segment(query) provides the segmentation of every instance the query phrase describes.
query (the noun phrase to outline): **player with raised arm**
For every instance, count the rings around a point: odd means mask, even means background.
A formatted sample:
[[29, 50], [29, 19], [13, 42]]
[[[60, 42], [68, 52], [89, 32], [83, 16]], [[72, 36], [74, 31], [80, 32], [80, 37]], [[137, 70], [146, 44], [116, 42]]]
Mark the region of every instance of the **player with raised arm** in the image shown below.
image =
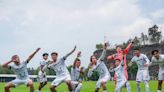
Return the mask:
[[164, 78], [164, 55], [163, 54], [159, 54], [161, 53], [157, 50], [153, 50], [152, 52], [152, 56], [153, 56], [151, 60], [152, 62], [152, 64], [158, 64], [159, 66], [158, 80], [158, 88], [157, 92], [163, 92], [161, 91], [162, 89], [162, 85]]
[[[27, 58], [28, 59], [22, 62], [20, 62], [20, 59], [18, 55], [16, 55], [12, 56], [11, 60], [7, 62], [2, 65], [4, 68], [8, 68], [15, 72], [16, 76], [16, 79], [13, 80], [5, 85], [5, 92], [10, 92], [10, 88], [12, 88], [16, 87], [21, 84], [24, 84], [28, 87], [30, 87], [30, 92], [34, 92], [34, 88], [32, 80], [30, 80], [27, 69], [27, 65], [29, 62], [40, 49], [39, 47], [38, 49]], [[10, 65], [10, 63], [14, 62], [13, 63], [15, 64]]]
[[126, 62], [124, 62], [124, 56], [122, 61], [118, 58], [115, 59], [115, 68], [114, 69], [117, 80], [116, 81], [117, 83], [115, 88], [115, 92], [121, 92], [121, 91], [124, 85], [125, 87], [127, 80], [124, 70], [125, 72], [124, 65]]
[[150, 92], [149, 85], [149, 83], [150, 77], [148, 68], [150, 64], [150, 61], [146, 55], [142, 54], [141, 53], [139, 48], [135, 48], [134, 51], [134, 57], [132, 58], [130, 63], [129, 64], [130, 67], [134, 61], [137, 65], [138, 67], [137, 77], [136, 75], [136, 80], [137, 88], [138, 92], [141, 92], [140, 86], [140, 82], [144, 82], [145, 86], [146, 92]]
[[[117, 46], [116, 49], [117, 53], [109, 56], [108, 55], [107, 59], [110, 60], [120, 59], [122, 61], [124, 57], [124, 72], [127, 79], [128, 81], [128, 75], [127, 68], [127, 64], [125, 63], [126, 61], [126, 56], [129, 52], [130, 48], [132, 48], [134, 42], [130, 42], [130, 43], [126, 48], [125, 50], [122, 50], [121, 46]], [[127, 92], [129, 92], [131, 91], [130, 83], [128, 82], [126, 82], [126, 87], [125, 85]], [[114, 75], [115, 84], [117, 84], [116, 82], [117, 78], [116, 80], [116, 75]]]
[[49, 69], [53, 69], [56, 73], [56, 78], [51, 84], [50, 88], [51, 92], [57, 92], [56, 89], [56, 87], [60, 85], [62, 82], [66, 82], [67, 86], [68, 86], [69, 92], [72, 92], [73, 90], [71, 82], [71, 77], [69, 72], [65, 63], [65, 61], [69, 55], [70, 56], [76, 49], [76, 45], [73, 50], [69, 53], [63, 57], [59, 59], [58, 58], [58, 53], [55, 52], [51, 53], [51, 55], [53, 62], [52, 60], [51, 64], [45, 66], [43, 69], [44, 71], [47, 67]]
[[48, 62], [48, 53], [45, 53], [41, 56], [43, 56], [43, 60], [41, 61], [40, 62], [40, 70], [38, 74], [38, 77], [40, 82], [37, 92], [40, 92], [43, 87], [47, 84], [46, 72], [42, 70], [44, 69], [43, 68]]
[[73, 67], [71, 69], [71, 80], [73, 81], [71, 81], [73, 88], [74, 92], [80, 92], [82, 85], [81, 81], [82, 82], [80, 79], [80, 74], [83, 74], [84, 73], [81, 67], [80, 68], [81, 62], [81, 60], [79, 59], [81, 55], [81, 52], [78, 52], [77, 56], [73, 64]]
[[96, 86], [95, 92], [99, 92], [100, 87], [104, 88], [103, 89], [103, 92], [107, 92], [106, 86], [106, 82], [110, 79], [110, 75], [108, 70], [104, 62], [104, 61], [106, 54], [106, 50], [107, 46], [105, 43], [102, 54], [99, 59], [96, 59], [96, 56], [92, 55], [90, 58], [90, 62], [91, 62], [89, 65], [88, 77], [92, 77], [91, 76], [94, 71], [97, 71], [99, 75], [99, 78], [97, 83]]

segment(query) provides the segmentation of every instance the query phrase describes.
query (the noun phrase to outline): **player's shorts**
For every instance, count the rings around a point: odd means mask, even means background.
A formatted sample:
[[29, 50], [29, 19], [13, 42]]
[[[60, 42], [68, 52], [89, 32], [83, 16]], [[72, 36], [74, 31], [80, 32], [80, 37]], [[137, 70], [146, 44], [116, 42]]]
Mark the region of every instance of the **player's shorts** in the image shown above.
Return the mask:
[[[128, 74], [127, 69], [124, 68], [124, 74], [125, 74], [127, 81], [128, 79]], [[116, 76], [116, 74], [114, 74], [114, 79], [112, 80], [117, 81]]]
[[158, 76], [158, 80], [164, 80], [164, 70], [159, 70]]
[[63, 82], [67, 82], [65, 81], [71, 80], [71, 79], [70, 75], [66, 75], [64, 76], [57, 76], [55, 80], [50, 84], [53, 86], [57, 86], [61, 84]]
[[39, 71], [38, 78], [39, 76], [39, 81], [40, 83], [47, 82], [46, 74], [41, 71]]
[[101, 86], [101, 82], [108, 82], [106, 81], [110, 80], [110, 75], [107, 75], [105, 76], [101, 78], [100, 77], [96, 84], [96, 88], [100, 88]]
[[26, 79], [21, 80], [23, 79], [15, 79], [10, 82], [11, 83], [16, 87], [19, 85], [23, 84], [27, 86], [28, 82], [32, 81], [32, 80], [28, 78]]
[[125, 86], [125, 85], [127, 81], [117, 81], [116, 88], [115, 87], [115, 92], [121, 92], [122, 87]]
[[149, 81], [150, 79], [149, 71], [147, 70], [138, 70], [136, 78], [136, 81]]

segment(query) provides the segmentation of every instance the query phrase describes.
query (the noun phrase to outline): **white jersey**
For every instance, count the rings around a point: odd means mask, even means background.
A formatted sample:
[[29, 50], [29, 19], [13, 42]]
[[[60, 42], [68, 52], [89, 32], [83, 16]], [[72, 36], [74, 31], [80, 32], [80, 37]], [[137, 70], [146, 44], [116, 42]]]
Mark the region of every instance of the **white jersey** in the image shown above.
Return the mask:
[[116, 76], [117, 82], [126, 81], [127, 81], [124, 71], [124, 62], [122, 61], [119, 66], [118, 66], [115, 68], [114, 69]]
[[70, 75], [66, 65], [65, 63], [65, 59], [63, 58], [60, 59], [55, 62], [57, 63], [53, 63], [49, 65], [48, 64], [48, 68], [49, 68], [53, 69], [56, 73], [56, 76], [60, 77], [63, 76]]
[[[40, 69], [42, 69], [47, 64], [48, 61], [47, 60], [45, 61], [45, 60], [40, 61]], [[41, 71], [41, 70], [40, 71]]]
[[151, 63], [150, 62], [150, 61], [146, 55], [142, 54], [141, 53], [139, 57], [135, 56], [133, 57], [131, 61], [136, 63], [138, 66], [138, 70], [148, 70], [148, 66], [146, 67], [143, 65]]
[[45, 66], [47, 63], [47, 61], [40, 61], [40, 67]]
[[105, 49], [102, 53], [101, 57], [99, 59], [96, 64], [97, 65], [93, 65], [92, 69], [89, 70], [88, 75], [88, 76], [92, 76], [91, 75], [93, 71], [97, 71], [99, 75], [99, 78], [102, 78], [106, 76], [106, 75], [109, 76], [110, 76], [109, 72], [104, 62], [103, 61], [103, 60], [105, 56], [106, 52]]
[[19, 64], [21, 65], [18, 65], [18, 66], [14, 64], [10, 65], [9, 65], [11, 70], [13, 70], [14, 71], [16, 75], [16, 79], [24, 80], [25, 79], [29, 78], [27, 68], [28, 61], [24, 61]]
[[74, 67], [76, 68], [72, 67], [71, 70], [71, 80], [74, 81], [79, 81], [80, 73], [80, 68]]
[[[159, 70], [164, 70], [164, 59], [164, 55], [160, 55], [159, 58], [159, 59], [154, 58], [156, 57], [152, 57], [151, 61], [155, 63], [156, 62], [158, 62], [159, 64]], [[160, 62], [161, 62], [161, 63], [160, 63]], [[163, 62], [163, 63], [162, 63], [162, 62]]]

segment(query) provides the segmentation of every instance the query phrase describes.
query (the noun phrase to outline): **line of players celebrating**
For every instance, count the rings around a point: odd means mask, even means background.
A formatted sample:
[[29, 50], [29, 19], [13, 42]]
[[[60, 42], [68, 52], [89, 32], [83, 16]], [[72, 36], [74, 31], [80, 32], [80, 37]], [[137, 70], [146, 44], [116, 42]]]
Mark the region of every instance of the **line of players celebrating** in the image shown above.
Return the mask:
[[[53, 69], [56, 73], [56, 77], [54, 81], [51, 84], [50, 88], [51, 92], [57, 92], [56, 87], [60, 85], [63, 81], [67, 84], [69, 92], [80, 92], [80, 91], [82, 87], [82, 81], [80, 77], [80, 74], [84, 73], [82, 68], [80, 67], [81, 63], [80, 59], [81, 53], [81, 52], [78, 53], [76, 58], [73, 64], [73, 66], [70, 74], [65, 63], [65, 61], [69, 55], [70, 56], [76, 49], [76, 45], [73, 50], [62, 58], [58, 59], [58, 53], [55, 52], [51, 53], [51, 55], [52, 61], [48, 62], [48, 54], [46, 53], [43, 54], [43, 61], [40, 62], [40, 70], [38, 75], [40, 80], [40, 84], [38, 88], [37, 92], [40, 92], [41, 90], [47, 83], [46, 73], [46, 69]], [[147, 56], [141, 53], [139, 48], [135, 48], [134, 51], [134, 56], [129, 64], [130, 67], [134, 61], [138, 66], [138, 70], [136, 78], [136, 83], [138, 92], [141, 92], [140, 86], [140, 82], [144, 82], [146, 90], [146, 92], [150, 92], [149, 85], [149, 81], [150, 79], [148, 67], [153, 64], [159, 64], [158, 83], [158, 88], [157, 92], [161, 92], [162, 87], [162, 83], [164, 79], [164, 55], [161, 55], [158, 50], [153, 50], [152, 53], [153, 57], [152, 58], [152, 63], [147, 57]], [[128, 80], [128, 75], [126, 61], [126, 55], [128, 54], [129, 50], [133, 45], [132, 41], [127, 47], [124, 51], [120, 46], [116, 46], [117, 53], [109, 56], [106, 58], [109, 60], [114, 60], [115, 64], [110, 66], [110, 69], [114, 71], [115, 72], [114, 76], [115, 84], [115, 92], [121, 92], [121, 90], [125, 85], [127, 92], [131, 92], [131, 88], [129, 83]], [[32, 80], [30, 80], [27, 69], [27, 65], [34, 56], [40, 49], [39, 47], [35, 52], [30, 55], [25, 61], [21, 62], [19, 56], [17, 55], [12, 56], [11, 60], [7, 62], [2, 65], [3, 67], [8, 68], [14, 71], [16, 75], [16, 79], [10, 82], [5, 85], [5, 92], [10, 92], [10, 88], [16, 87], [21, 84], [25, 84], [26, 86], [30, 88], [30, 92], [34, 92], [34, 88]], [[96, 85], [95, 92], [98, 92], [102, 86], [103, 92], [107, 92], [106, 84], [110, 79], [110, 75], [109, 71], [104, 62], [106, 54], [106, 50], [109, 45], [106, 42], [103, 47], [103, 51], [101, 56], [97, 59], [95, 55], [90, 56], [90, 62], [89, 66], [88, 77], [90, 77], [95, 70], [99, 73], [99, 78]], [[13, 61], [13, 64], [9, 64], [12, 63]]]

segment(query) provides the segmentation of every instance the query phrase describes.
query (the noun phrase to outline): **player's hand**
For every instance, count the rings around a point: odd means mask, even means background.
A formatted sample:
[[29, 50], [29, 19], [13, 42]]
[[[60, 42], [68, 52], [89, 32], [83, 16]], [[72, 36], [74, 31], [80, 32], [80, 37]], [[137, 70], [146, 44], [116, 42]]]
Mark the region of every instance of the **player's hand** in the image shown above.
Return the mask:
[[77, 47], [77, 46], [75, 44], [74, 49], [75, 51]]
[[80, 50], [77, 54], [77, 57], [81, 57], [81, 52]]
[[36, 51], [37, 52], [42, 48], [37, 48]]
[[108, 46], [110, 46], [109, 42], [106, 42], [103, 47], [103, 49], [107, 49]]

